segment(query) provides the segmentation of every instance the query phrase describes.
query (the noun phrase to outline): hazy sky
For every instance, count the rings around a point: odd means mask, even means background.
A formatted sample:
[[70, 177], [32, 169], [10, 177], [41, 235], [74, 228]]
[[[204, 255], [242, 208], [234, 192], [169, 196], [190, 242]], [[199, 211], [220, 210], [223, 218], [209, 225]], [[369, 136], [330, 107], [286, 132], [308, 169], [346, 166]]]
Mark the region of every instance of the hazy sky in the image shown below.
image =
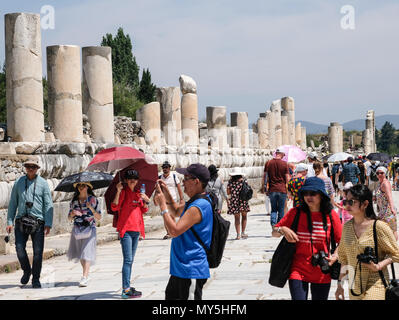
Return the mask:
[[[58, 44], [73, 44], [81, 46], [99, 45], [104, 34], [109, 33], [115, 34], [120, 25], [133, 39], [133, 53], [141, 69], [149, 67], [153, 82], [158, 86], [179, 86], [179, 74], [185, 74], [194, 78], [198, 87], [200, 121], [205, 118], [205, 106], [226, 106], [228, 112], [247, 111], [251, 122], [255, 122], [261, 112], [268, 110], [272, 101], [289, 95], [295, 99], [296, 119], [325, 124], [335, 121], [341, 123], [365, 117], [368, 109], [375, 109], [376, 116], [384, 114], [399, 114], [396, 96], [399, 88], [399, 0], [354, 1], [344, 0], [239, 0], [142, 0], [102, 0], [36, 1], [20, 0], [0, 5], [2, 16], [0, 28], [4, 29], [4, 14], [14, 12], [40, 12], [43, 5], [52, 5], [55, 11], [55, 29], [42, 30], [43, 67], [46, 71], [45, 50], [46, 46]], [[351, 5], [354, 9], [354, 30], [341, 28], [341, 20], [348, 22], [346, 13], [341, 13], [341, 7]], [[0, 62], [4, 62], [4, 30], [0, 35]]]

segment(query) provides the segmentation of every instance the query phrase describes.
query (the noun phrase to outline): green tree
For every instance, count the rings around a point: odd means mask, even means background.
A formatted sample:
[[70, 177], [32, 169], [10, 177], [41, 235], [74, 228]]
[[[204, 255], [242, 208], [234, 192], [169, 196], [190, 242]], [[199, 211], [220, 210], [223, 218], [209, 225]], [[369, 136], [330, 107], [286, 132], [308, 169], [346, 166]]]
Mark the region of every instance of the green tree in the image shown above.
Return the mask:
[[140, 108], [144, 103], [138, 99], [131, 89], [127, 84], [123, 83], [114, 82], [113, 89], [113, 94], [114, 114], [117, 115], [131, 117], [134, 121], [136, 118], [136, 110]]
[[131, 39], [129, 35], [124, 33], [123, 28], [120, 27], [117, 32], [115, 37], [108, 33], [102, 39], [101, 46], [108, 46], [112, 48], [112, 60], [113, 78], [114, 82], [125, 83], [130, 86], [134, 91], [138, 90], [139, 84], [139, 66], [137, 65], [135, 57], [133, 56], [132, 49], [133, 48]]
[[149, 70], [147, 67], [147, 70], [143, 70], [142, 76], [139, 87], [138, 96], [139, 100], [143, 101], [145, 103], [149, 103], [155, 100], [155, 93], [156, 87], [151, 81], [151, 75]]
[[376, 136], [377, 149], [382, 152], [389, 152], [390, 146], [395, 144], [395, 129], [393, 125], [390, 122], [386, 121], [381, 129]]

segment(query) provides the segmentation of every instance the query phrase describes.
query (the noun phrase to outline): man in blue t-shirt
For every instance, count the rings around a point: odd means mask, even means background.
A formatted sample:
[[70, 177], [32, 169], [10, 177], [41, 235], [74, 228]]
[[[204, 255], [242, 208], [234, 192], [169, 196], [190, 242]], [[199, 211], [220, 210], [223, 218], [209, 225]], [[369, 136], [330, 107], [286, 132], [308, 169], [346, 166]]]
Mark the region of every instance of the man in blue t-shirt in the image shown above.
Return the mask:
[[344, 186], [347, 182], [351, 182], [354, 186], [360, 182], [360, 170], [357, 165], [356, 166], [353, 162], [353, 158], [349, 157], [347, 160], [348, 164], [344, 165], [343, 170], [343, 184]]
[[[187, 204], [178, 204], [173, 200], [165, 183], [160, 179], [157, 184], [154, 200], [155, 204], [160, 207], [166, 229], [173, 239], [172, 240], [170, 258], [170, 278], [165, 291], [165, 300], [188, 300], [190, 291], [194, 291], [194, 300], [202, 300], [202, 289], [207, 280], [210, 276], [209, 266], [205, 250], [196, 238], [190, 228], [193, 228], [205, 245], [209, 247], [211, 243], [213, 223], [213, 212], [210, 202], [202, 198], [195, 198], [199, 195], [205, 195], [205, 189], [210, 178], [209, 170], [204, 166], [197, 163], [185, 168], [176, 169], [177, 172], [184, 175], [183, 183], [184, 191], [190, 198]], [[196, 280], [195, 286], [191, 286], [192, 279]], [[181, 217], [176, 223], [173, 217]], [[167, 208], [166, 203], [172, 203]]]

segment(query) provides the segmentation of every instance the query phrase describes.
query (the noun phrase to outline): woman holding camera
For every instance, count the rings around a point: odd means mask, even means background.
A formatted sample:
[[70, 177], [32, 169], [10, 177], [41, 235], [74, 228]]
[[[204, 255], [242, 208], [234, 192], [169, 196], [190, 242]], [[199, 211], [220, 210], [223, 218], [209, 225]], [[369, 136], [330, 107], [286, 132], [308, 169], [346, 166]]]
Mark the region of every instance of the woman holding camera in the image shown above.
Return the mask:
[[[286, 238], [288, 242], [296, 243], [296, 248], [291, 267], [291, 272], [289, 278], [289, 287], [291, 296], [293, 300], [307, 300], [308, 296], [309, 284], [313, 300], [327, 300], [329, 293], [331, 284], [330, 267], [337, 259], [336, 254], [330, 255], [331, 239], [331, 232], [333, 229], [333, 237], [335, 242], [339, 243], [341, 237], [342, 225], [339, 216], [333, 209], [330, 198], [325, 189], [325, 185], [323, 180], [317, 177], [311, 177], [306, 179], [304, 184], [299, 191], [300, 203], [299, 207], [293, 208], [273, 227], [272, 236], [277, 237], [282, 235]], [[299, 214], [299, 221], [296, 231], [292, 230], [291, 227], [297, 214]]]
[[148, 204], [150, 200], [146, 194], [137, 189], [137, 185], [139, 180], [139, 173], [135, 170], [127, 170], [124, 175], [125, 180], [127, 185], [123, 187], [122, 180], [116, 185], [117, 191], [111, 206], [111, 209], [118, 212], [117, 230], [119, 233], [123, 256], [122, 279], [122, 298], [137, 298], [141, 297], [142, 293], [133, 287], [130, 287], [131, 271], [140, 235], [145, 238], [143, 214], [148, 211]]
[[339, 261], [342, 266], [337, 289], [335, 295], [337, 300], [344, 300], [344, 290], [342, 285], [342, 281], [348, 274], [349, 288], [349, 298], [352, 300], [385, 300], [385, 288], [379, 274], [379, 270], [383, 272], [385, 279], [389, 279], [387, 266], [393, 262], [399, 262], [399, 248], [394, 235], [389, 225], [382, 221], [377, 221], [376, 226], [378, 246], [378, 261], [375, 260], [373, 229], [374, 222], [378, 219], [373, 209], [372, 192], [364, 185], [359, 184], [350, 188], [344, 201], [344, 205], [348, 213], [352, 215], [353, 219], [349, 220], [343, 227], [342, 239], [338, 247], [338, 251]]
[[72, 260], [80, 260], [83, 270], [83, 275], [79, 284], [80, 287], [85, 287], [88, 285], [89, 277], [89, 270], [91, 265], [94, 265], [96, 258], [96, 226], [95, 219], [101, 219], [101, 212], [98, 208], [98, 201], [93, 193], [91, 184], [87, 182], [79, 182], [74, 185], [76, 191], [70, 205], [70, 210], [67, 218], [74, 221], [74, 226], [71, 235], [69, 247], [67, 255], [69, 261]]

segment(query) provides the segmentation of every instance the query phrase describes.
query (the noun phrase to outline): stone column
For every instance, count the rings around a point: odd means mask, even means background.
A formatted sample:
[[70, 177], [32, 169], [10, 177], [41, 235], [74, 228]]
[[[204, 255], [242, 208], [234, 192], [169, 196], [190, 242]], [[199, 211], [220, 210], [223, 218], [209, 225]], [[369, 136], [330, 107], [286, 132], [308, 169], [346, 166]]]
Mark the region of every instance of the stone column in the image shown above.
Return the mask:
[[161, 114], [161, 128], [167, 145], [178, 146], [181, 142], [181, 103], [180, 92], [179, 87], [163, 87], [156, 90], [157, 96], [157, 101], [160, 102]]
[[231, 113], [231, 121], [230, 125], [233, 127], [235, 126], [241, 129], [241, 147], [244, 148], [248, 148], [249, 146], [249, 132], [248, 113], [246, 112], [235, 112]]
[[104, 46], [96, 46], [82, 48], [83, 85], [83, 113], [88, 116], [91, 127], [91, 137], [93, 142], [104, 143], [114, 143], [114, 119], [113, 96], [112, 69], [111, 48]]
[[11, 13], [4, 16], [5, 34], [5, 52], [6, 76], [7, 129], [8, 133], [12, 141], [20, 142], [24, 141], [35, 142], [45, 141], [44, 126], [43, 91], [42, 82], [42, 60], [40, 15], [28, 13]]
[[376, 152], [376, 148], [375, 129], [375, 117], [374, 112], [373, 110], [369, 110], [368, 112], [367, 110], [366, 121], [366, 130], [369, 130], [369, 143], [370, 153], [375, 152]]
[[262, 149], [269, 149], [268, 137], [269, 135], [268, 119], [265, 117], [260, 117], [257, 122], [258, 135], [259, 147]]
[[282, 139], [282, 132], [281, 113], [281, 100], [279, 99], [274, 101], [273, 101], [271, 106], [270, 109], [272, 113], [274, 118], [275, 132], [275, 143], [276, 147], [280, 146], [283, 144]]
[[306, 133], [306, 127], [301, 127], [301, 149], [306, 150], [307, 146]]
[[208, 135], [213, 141], [212, 145], [217, 147], [221, 150], [228, 146], [227, 141], [227, 129], [226, 122], [227, 124], [226, 115], [226, 106], [207, 106], [206, 109], [206, 119], [208, 131]]
[[198, 115], [198, 106], [197, 87], [195, 81], [189, 76], [182, 75], [179, 77], [180, 89], [182, 93], [181, 104], [181, 132], [182, 142], [190, 146], [198, 146], [199, 140]]
[[295, 103], [293, 98], [291, 97], [285, 97], [281, 99], [281, 106], [283, 110], [287, 113], [288, 119], [288, 144], [293, 145], [295, 145], [296, 140], [295, 137]]
[[273, 150], [276, 148], [275, 129], [275, 124], [273, 114], [269, 109], [267, 112], [266, 110], [266, 118], [268, 125], [268, 148], [272, 150]]
[[330, 153], [334, 154], [335, 153], [342, 152], [343, 150], [343, 144], [342, 140], [343, 136], [342, 127], [339, 123], [335, 122], [331, 122], [329, 127], [328, 130], [328, 139], [329, 149]]
[[282, 145], [288, 145], [290, 144], [289, 135], [289, 124], [288, 115], [286, 111], [282, 111], [281, 114], [281, 120], [282, 138]]
[[160, 102], [152, 102], [143, 106], [136, 111], [136, 120], [140, 122], [142, 128], [145, 132], [145, 140], [147, 144], [151, 146], [157, 151], [159, 151], [161, 146], [161, 125], [160, 106]]
[[48, 87], [48, 109], [49, 121], [56, 139], [67, 142], [83, 142], [83, 131], [81, 84], [80, 49], [78, 46], [68, 45], [55, 45], [47, 47], [47, 65]]
[[295, 130], [296, 144], [299, 146], [301, 146], [302, 140], [302, 129], [301, 124], [299, 121], [296, 125]]

